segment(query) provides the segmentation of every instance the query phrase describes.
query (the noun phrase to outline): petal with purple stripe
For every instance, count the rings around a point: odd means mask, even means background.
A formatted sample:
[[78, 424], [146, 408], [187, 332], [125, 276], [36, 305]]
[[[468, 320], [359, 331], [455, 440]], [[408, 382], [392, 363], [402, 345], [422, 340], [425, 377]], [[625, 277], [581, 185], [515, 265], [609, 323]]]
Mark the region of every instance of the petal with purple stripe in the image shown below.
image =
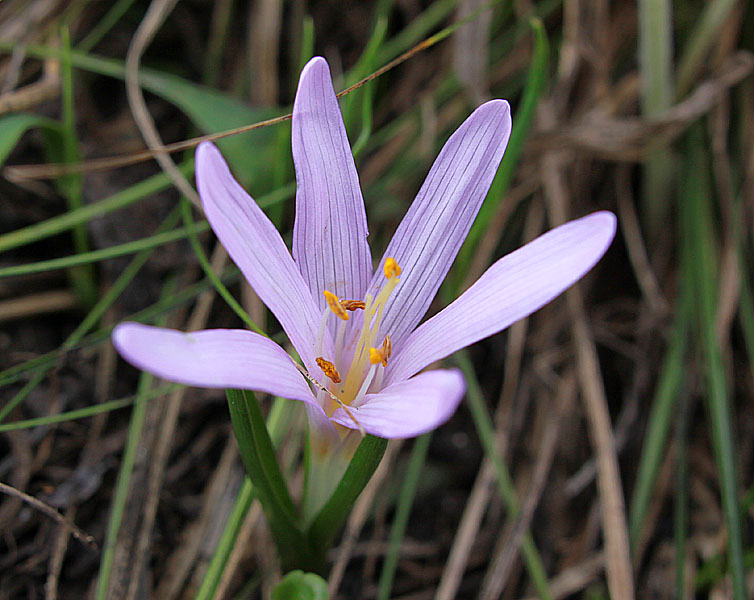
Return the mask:
[[498, 260], [463, 294], [447, 307], [418, 327], [397, 350], [386, 370], [385, 377], [386, 384], [406, 379], [432, 363], [456, 351], [502, 330], [545, 305], [577, 281], [594, 266], [608, 248], [615, 234], [616, 220], [612, 213], [603, 211], [567, 223], [544, 234], [528, 244]]
[[[314, 353], [314, 347], [319, 331], [321, 313], [279, 233], [266, 215], [233, 177], [225, 161], [215, 146], [205, 141], [198, 147], [196, 158], [196, 176], [200, 195], [207, 217], [217, 237], [266, 306], [273, 312], [310, 372], [318, 373]], [[324, 348], [332, 356], [332, 338], [326, 334]]]
[[382, 266], [386, 257], [393, 257], [402, 268], [401, 282], [387, 302], [380, 330], [382, 335], [389, 333], [396, 346], [414, 329], [426, 312], [468, 233], [497, 170], [507, 144], [511, 129], [510, 107], [504, 100], [494, 100], [484, 104], [475, 110], [448, 140], [435, 162], [416, 198], [396, 231], [372, 280], [370, 291], [373, 295], [383, 285]]
[[296, 212], [293, 239], [293, 256], [316, 301], [322, 310], [326, 306], [322, 293], [325, 289], [344, 299], [362, 299], [372, 272], [371, 256], [366, 239], [368, 234], [365, 210], [357, 172], [341, 114], [334, 91], [327, 62], [322, 57], [315, 57], [302, 70], [294, 105], [292, 120], [292, 149], [297, 181]]

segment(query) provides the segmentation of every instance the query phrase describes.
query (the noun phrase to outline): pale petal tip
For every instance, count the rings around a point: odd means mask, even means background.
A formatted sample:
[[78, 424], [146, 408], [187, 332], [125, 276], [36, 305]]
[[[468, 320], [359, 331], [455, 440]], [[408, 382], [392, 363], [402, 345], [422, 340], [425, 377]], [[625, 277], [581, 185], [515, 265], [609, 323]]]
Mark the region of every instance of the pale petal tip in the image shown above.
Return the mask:
[[111, 339], [114, 345], [119, 352], [122, 352], [122, 348], [126, 347], [134, 332], [144, 325], [133, 322], [122, 322], [115, 326], [111, 335]]
[[209, 160], [216, 159], [221, 156], [220, 152], [213, 142], [209, 141], [203, 141], [198, 146], [196, 150], [195, 156], [198, 170], [199, 165]]
[[310, 73], [322, 75], [323, 70], [329, 77], [330, 73], [329, 65], [325, 58], [321, 56], [315, 56], [306, 63], [302, 70], [299, 78], [299, 82], [304, 81]]
[[511, 127], [511, 111], [509, 103], [503, 99], [493, 99], [482, 104], [475, 109], [469, 118], [480, 118], [494, 120], [500, 120], [501, 124]]
[[593, 228], [592, 232], [596, 240], [603, 244], [602, 254], [605, 252], [612, 242], [615, 236], [617, 228], [617, 218], [611, 211], [602, 210], [583, 217], [582, 222], [588, 223]]
[[111, 336], [111, 340], [115, 348], [118, 352], [125, 360], [138, 368], [143, 368], [144, 364], [139, 350], [145, 346], [143, 336], [155, 327], [136, 322], [122, 322], [114, 327]]

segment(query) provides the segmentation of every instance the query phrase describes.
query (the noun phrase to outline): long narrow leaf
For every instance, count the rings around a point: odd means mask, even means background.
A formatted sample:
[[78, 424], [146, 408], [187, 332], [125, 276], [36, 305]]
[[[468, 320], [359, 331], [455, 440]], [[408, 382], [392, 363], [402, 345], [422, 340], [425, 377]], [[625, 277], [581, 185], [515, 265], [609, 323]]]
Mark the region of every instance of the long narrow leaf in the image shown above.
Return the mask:
[[314, 546], [320, 548], [328, 548], [340, 530], [357, 498], [371, 478], [380, 462], [387, 446], [388, 441], [368, 434], [361, 442], [357, 449], [338, 486], [313, 521], [308, 532], [308, 536]]
[[741, 520], [738, 504], [735, 462], [736, 451], [734, 441], [732, 409], [727, 388], [722, 352], [715, 333], [717, 284], [715, 257], [716, 251], [710, 206], [710, 189], [709, 174], [705, 166], [709, 164], [704, 152], [702, 135], [698, 126], [689, 133], [687, 163], [681, 205], [684, 222], [683, 238], [689, 246], [688, 250], [695, 266], [689, 271], [695, 280], [697, 295], [696, 306], [700, 340], [705, 370], [711, 433], [720, 481], [723, 514], [727, 529], [728, 560], [732, 577], [734, 600], [745, 600], [747, 596], [743, 558]]
[[315, 554], [299, 526], [297, 513], [275, 455], [274, 448], [270, 439], [266, 424], [255, 396], [252, 391], [228, 389], [226, 393], [234, 431], [246, 471], [254, 487], [270, 526], [270, 530], [276, 542], [282, 563], [286, 569], [299, 568], [314, 572], [322, 572], [324, 568], [324, 556]]

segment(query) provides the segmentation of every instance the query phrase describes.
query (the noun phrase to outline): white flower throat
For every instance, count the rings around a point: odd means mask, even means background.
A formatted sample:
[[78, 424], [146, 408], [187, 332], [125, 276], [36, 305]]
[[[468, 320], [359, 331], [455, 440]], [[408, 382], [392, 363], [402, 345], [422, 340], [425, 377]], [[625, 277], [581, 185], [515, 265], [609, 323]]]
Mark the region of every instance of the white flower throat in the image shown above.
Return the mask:
[[[369, 293], [363, 301], [357, 300], [339, 299], [332, 293], [326, 290], [323, 291], [327, 304], [322, 316], [319, 333], [315, 346], [316, 362], [328, 380], [322, 382], [328, 393], [320, 389], [317, 397], [329, 417], [339, 405], [358, 406], [375, 380], [379, 383], [392, 351], [392, 344], [388, 334], [380, 343], [377, 339], [386, 302], [399, 280], [401, 269], [396, 261], [389, 257], [384, 262], [384, 272], [387, 282], [374, 299]], [[349, 312], [364, 310], [363, 324], [350, 361], [344, 356], [346, 323], [350, 319]], [[340, 320], [337, 330], [335, 345], [335, 357], [322, 357], [323, 341], [327, 323], [330, 313], [334, 313]], [[342, 378], [338, 365], [347, 369], [346, 378]], [[336, 397], [337, 401], [333, 400], [330, 394]]]

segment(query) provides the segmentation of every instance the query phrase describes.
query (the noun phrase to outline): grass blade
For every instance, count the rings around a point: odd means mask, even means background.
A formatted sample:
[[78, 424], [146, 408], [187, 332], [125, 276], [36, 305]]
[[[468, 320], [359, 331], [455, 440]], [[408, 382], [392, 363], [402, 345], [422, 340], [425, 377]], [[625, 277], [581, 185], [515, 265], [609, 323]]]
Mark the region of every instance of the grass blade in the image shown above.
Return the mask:
[[732, 409], [727, 388], [723, 356], [715, 333], [717, 283], [715, 258], [717, 254], [710, 207], [710, 189], [709, 174], [704, 166], [709, 163], [704, 151], [702, 134], [699, 125], [689, 133], [686, 170], [680, 204], [683, 221], [682, 235], [691, 264], [689, 271], [696, 287], [697, 324], [705, 372], [711, 433], [721, 489], [722, 509], [728, 533], [727, 545], [729, 566], [733, 584], [733, 599], [746, 600], [745, 574], [743, 558], [741, 521], [738, 501], [735, 462], [736, 453], [733, 435]]
[[[212, 559], [203, 578], [202, 583], [196, 596], [196, 600], [211, 600], [214, 596], [221, 579], [243, 523], [256, 495], [253, 485], [248, 477], [245, 477], [237, 495], [236, 500]], [[273, 442], [277, 447], [283, 439], [284, 426], [287, 422], [287, 405], [289, 401], [281, 398], [276, 398], [268, 414], [267, 425]]]
[[[148, 178], [133, 186], [100, 201], [86, 205], [61, 215], [8, 233], [0, 236], [0, 252], [16, 248], [66, 231], [89, 221], [96, 217], [124, 208], [142, 199], [155, 194], [171, 186], [172, 182], [167, 175], [161, 173]], [[179, 166], [179, 170], [186, 176], [193, 171], [193, 160], [185, 162]]]
[[667, 444], [667, 440], [678, 398], [685, 375], [685, 359], [687, 351], [693, 289], [681, 292], [680, 303], [676, 313], [673, 332], [653, 402], [643, 446], [632, 499], [629, 520], [629, 531], [631, 546], [635, 549], [639, 540], [644, 519], [648, 509], [657, 475]]

